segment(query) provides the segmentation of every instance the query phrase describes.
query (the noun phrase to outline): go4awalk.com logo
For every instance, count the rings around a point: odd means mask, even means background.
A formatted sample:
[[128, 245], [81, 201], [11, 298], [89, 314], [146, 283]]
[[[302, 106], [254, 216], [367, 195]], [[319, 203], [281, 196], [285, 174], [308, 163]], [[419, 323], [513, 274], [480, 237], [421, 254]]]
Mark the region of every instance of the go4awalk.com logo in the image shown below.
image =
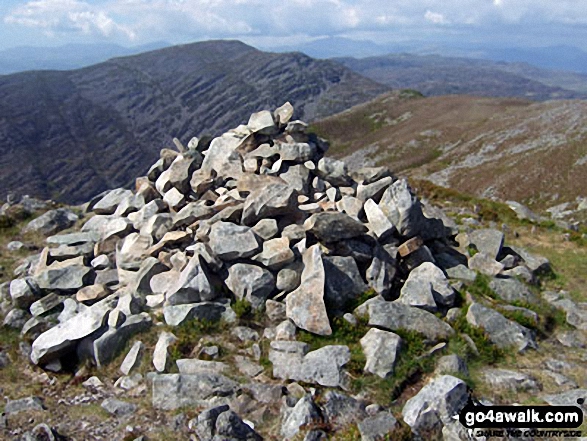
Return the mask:
[[[455, 418], [475, 436], [496, 437], [510, 436], [515, 437], [535, 437], [539, 438], [560, 437], [580, 437], [582, 432], [576, 429], [583, 423], [583, 410], [578, 406], [573, 405], [563, 406], [486, 406], [477, 402], [470, 397], [467, 404]], [[583, 404], [584, 400], [579, 398], [578, 404]]]

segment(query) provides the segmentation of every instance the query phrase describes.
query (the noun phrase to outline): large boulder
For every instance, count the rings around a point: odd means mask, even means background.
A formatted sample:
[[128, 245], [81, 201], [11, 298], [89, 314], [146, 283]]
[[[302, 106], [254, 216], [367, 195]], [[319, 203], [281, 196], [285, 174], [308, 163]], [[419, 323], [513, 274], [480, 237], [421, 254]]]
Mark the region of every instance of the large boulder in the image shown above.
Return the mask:
[[324, 299], [329, 308], [344, 310], [347, 305], [365, 292], [368, 288], [363, 280], [356, 263], [352, 257], [331, 256], [327, 256], [322, 258], [325, 274], [325, 290]]
[[428, 310], [434, 312], [440, 307], [451, 307], [455, 300], [455, 291], [449, 284], [442, 270], [432, 263], [426, 261], [411, 271], [402, 289], [398, 302]]
[[364, 224], [344, 213], [338, 212], [323, 212], [314, 214], [304, 222], [304, 227], [307, 232], [311, 233], [319, 240], [323, 242], [334, 242], [352, 238], [365, 234], [369, 230]]
[[509, 320], [495, 310], [484, 306], [478, 303], [472, 303], [469, 308], [466, 317], [467, 321], [473, 326], [483, 329], [487, 334], [490, 340], [497, 346], [505, 349], [513, 347], [520, 352], [530, 349], [536, 349], [537, 345], [533, 331], [513, 321]]
[[95, 304], [67, 320], [50, 329], [42, 334], [33, 342], [30, 359], [35, 364], [45, 364], [60, 357], [65, 354], [74, 350], [79, 341], [97, 331], [105, 325], [107, 320], [108, 314], [116, 305], [118, 301], [117, 297], [113, 295]]
[[219, 258], [226, 261], [234, 260], [253, 256], [259, 251], [260, 247], [258, 240], [252, 229], [246, 226], [241, 226], [228, 222], [218, 222], [211, 226], [209, 237], [209, 245], [213, 253]]
[[25, 233], [30, 232], [38, 232], [46, 236], [55, 234], [60, 231], [64, 230], [73, 226], [78, 219], [78, 216], [70, 210], [63, 208], [49, 211], [28, 223], [24, 230]]
[[330, 335], [332, 332], [324, 301], [325, 287], [325, 273], [322, 255], [319, 245], [314, 245], [306, 250], [303, 255], [304, 268], [302, 274], [300, 286], [286, 297], [286, 315], [300, 328], [319, 335]]
[[391, 332], [371, 328], [360, 341], [366, 360], [364, 371], [375, 374], [382, 378], [385, 378], [393, 374], [396, 361], [402, 346], [402, 339], [397, 335]]
[[441, 431], [442, 426], [449, 423], [455, 415], [457, 415], [466, 404], [468, 400], [468, 395], [467, 386], [464, 381], [449, 375], [443, 375], [435, 378], [420, 390], [416, 395], [406, 402], [402, 410], [402, 414], [404, 422], [409, 425], [414, 433], [430, 436]]
[[176, 305], [193, 303], [213, 300], [217, 295], [216, 290], [210, 280], [206, 264], [199, 255], [194, 255], [182, 271], [174, 284], [172, 284], [166, 292], [166, 299], [170, 305]]
[[275, 278], [271, 272], [258, 266], [244, 263], [238, 263], [228, 267], [228, 277], [225, 282], [227, 287], [239, 299], [244, 299], [250, 302], [253, 308], [258, 308], [262, 307], [275, 288]]
[[48, 266], [42, 268], [35, 278], [39, 288], [49, 290], [78, 290], [87, 284], [92, 276], [92, 269], [84, 265], [84, 261], [82, 257], [71, 259], [60, 262], [55, 262]]

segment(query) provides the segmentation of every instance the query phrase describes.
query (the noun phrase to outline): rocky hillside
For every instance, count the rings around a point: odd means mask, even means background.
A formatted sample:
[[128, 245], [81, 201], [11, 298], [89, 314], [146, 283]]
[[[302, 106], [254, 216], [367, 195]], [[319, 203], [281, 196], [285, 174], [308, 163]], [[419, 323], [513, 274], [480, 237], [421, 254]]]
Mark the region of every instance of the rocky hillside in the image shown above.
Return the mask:
[[[6, 204], [1, 211], [0, 256], [23, 256], [22, 261], [4, 260], [7, 282], [0, 286], [3, 327], [0, 331], [0, 386], [6, 399], [0, 424], [1, 435], [8, 439], [137, 440], [189, 439], [202, 441], [283, 440], [478, 439], [454, 418], [471, 398], [497, 404], [579, 404], [586, 412], [587, 380], [584, 367], [587, 321], [584, 290], [585, 236], [514, 221], [498, 204], [480, 200], [458, 206], [445, 197], [442, 208], [417, 198], [405, 179], [399, 179], [384, 167], [349, 168], [344, 162], [324, 156], [329, 144], [306, 131], [305, 123], [292, 120], [293, 108], [288, 102], [277, 110], [254, 113], [246, 123], [210, 141], [194, 140], [177, 151], [165, 150], [145, 175], [136, 179], [136, 191], [114, 188], [76, 209], [54, 208], [28, 222], [14, 223], [44, 205], [28, 198]], [[561, 255], [545, 248], [553, 257], [570, 256], [560, 268], [517, 242], [553, 233], [550, 238], [568, 238]]]
[[587, 101], [555, 101], [540, 103], [517, 99], [503, 99], [456, 96], [424, 98], [405, 93], [388, 95], [316, 123], [313, 127], [332, 142], [331, 154], [362, 164], [388, 166], [401, 175], [423, 179], [473, 195], [519, 201], [541, 209], [586, 196], [587, 176]]
[[208, 133], [213, 135], [245, 122], [250, 114], [265, 107], [277, 107], [285, 99], [295, 103], [298, 117], [310, 120], [332, 114], [373, 98], [387, 89], [331, 61], [318, 61], [299, 53], [279, 54], [265, 53], [237, 41], [211, 41], [167, 48], [134, 56], [114, 59], [88, 68], [64, 72], [50, 71], [28, 72], [0, 77], [0, 187], [5, 193], [10, 191], [72, 203], [81, 202], [108, 188], [127, 185], [156, 159], [161, 148], [172, 146], [174, 136], [186, 144], [192, 136]]
[[396, 89], [415, 89], [427, 96], [435, 96], [452, 94], [497, 97], [520, 97], [539, 101], [553, 99], [587, 99], [587, 75], [570, 72], [557, 72], [519, 63], [504, 63], [466, 58], [446, 57], [434, 55], [390, 54], [390, 55], [370, 57], [360, 59], [350, 58], [335, 58], [334, 60], [368, 78]]

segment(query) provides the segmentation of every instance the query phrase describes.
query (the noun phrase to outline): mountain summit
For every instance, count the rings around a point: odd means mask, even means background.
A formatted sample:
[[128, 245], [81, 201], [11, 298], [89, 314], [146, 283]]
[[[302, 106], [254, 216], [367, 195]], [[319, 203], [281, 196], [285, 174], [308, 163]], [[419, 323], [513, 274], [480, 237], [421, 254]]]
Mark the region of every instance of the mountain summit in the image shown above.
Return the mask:
[[136, 175], [143, 173], [157, 157], [160, 149], [172, 145], [173, 136], [187, 144], [197, 127], [213, 135], [244, 122], [252, 112], [279, 105], [286, 99], [296, 106], [296, 118], [310, 120], [336, 113], [373, 98], [388, 89], [331, 61], [315, 60], [300, 53], [278, 54], [263, 52], [238, 41], [210, 41], [156, 50], [138, 55], [113, 59], [97, 65], [73, 71], [34, 71], [0, 77], [0, 186], [3, 190], [74, 203], [80, 202], [108, 188], [129, 184]]

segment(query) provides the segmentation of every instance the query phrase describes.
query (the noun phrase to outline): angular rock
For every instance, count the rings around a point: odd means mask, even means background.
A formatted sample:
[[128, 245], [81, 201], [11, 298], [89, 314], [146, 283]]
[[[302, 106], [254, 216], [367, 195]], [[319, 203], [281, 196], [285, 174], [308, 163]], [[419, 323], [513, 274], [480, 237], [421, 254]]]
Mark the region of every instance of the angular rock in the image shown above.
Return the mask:
[[473, 256], [468, 259], [468, 265], [470, 269], [478, 271], [483, 274], [490, 276], [494, 276], [498, 274], [504, 270], [504, 265], [482, 252], [478, 252]]
[[173, 334], [165, 331], [160, 333], [159, 337], [154, 350], [153, 357], [153, 364], [155, 368], [158, 372], [164, 372], [166, 369], [169, 362], [168, 357], [168, 347], [177, 341], [177, 337]]
[[53, 235], [61, 231], [73, 226], [78, 219], [78, 216], [70, 210], [63, 208], [49, 211], [28, 223], [22, 232], [38, 232], [46, 236]]
[[224, 441], [261, 441], [263, 438], [241, 419], [235, 412], [228, 410], [228, 411], [221, 413], [216, 420], [215, 425], [215, 435], [214, 439], [221, 439]]
[[132, 403], [128, 403], [117, 399], [111, 398], [107, 398], [102, 402], [101, 407], [109, 413], [117, 417], [123, 417], [129, 415], [133, 413], [137, 410], [137, 406]]
[[291, 214], [295, 211], [297, 200], [297, 191], [283, 180], [279, 179], [278, 181], [270, 181], [265, 184], [253, 190], [246, 199], [242, 215], [241, 223], [244, 225], [255, 225], [260, 219]]
[[165, 306], [163, 309], [164, 318], [167, 325], [172, 326], [178, 326], [185, 321], [193, 319], [203, 321], [215, 322], [223, 318], [227, 321], [232, 321], [229, 315], [234, 314], [231, 309], [222, 303], [206, 302], [201, 302], [199, 303]]
[[397, 269], [396, 267], [397, 263], [395, 258], [393, 257], [381, 247], [376, 247], [374, 251], [372, 260], [366, 272], [366, 279], [369, 287], [373, 289], [378, 294], [384, 296], [388, 295], [393, 285], [392, 284], [396, 274]]
[[152, 246], [153, 240], [151, 236], [144, 236], [137, 233], [130, 233], [124, 240], [124, 241], [116, 246], [116, 266], [120, 269], [135, 271], [139, 269], [142, 261], [147, 254], [147, 250]]
[[435, 378], [418, 392], [415, 396], [408, 400], [402, 410], [403, 419], [405, 423], [409, 425], [414, 433], [419, 434], [425, 433], [429, 436], [441, 430], [443, 425], [449, 423], [454, 415], [458, 414], [468, 401], [468, 395], [467, 386], [465, 382], [455, 377], [446, 375]]
[[484, 253], [492, 259], [496, 260], [502, 248], [504, 240], [504, 234], [500, 231], [492, 229], [481, 229], [472, 231], [469, 235], [470, 243], [480, 252]]
[[344, 310], [347, 305], [365, 292], [368, 288], [362, 278], [356, 263], [353, 257], [327, 256], [322, 258], [325, 275], [325, 287], [324, 300], [328, 307], [340, 310]]
[[25, 398], [14, 400], [8, 400], [5, 406], [4, 411], [5, 415], [13, 415], [23, 411], [44, 411], [45, 409], [42, 401], [39, 397], [30, 396]]
[[35, 317], [40, 316], [50, 311], [58, 306], [63, 302], [64, 298], [59, 296], [55, 293], [51, 293], [46, 296], [38, 300], [30, 305], [30, 309], [31, 314]]
[[228, 267], [228, 277], [225, 282], [227, 287], [233, 292], [238, 299], [247, 299], [255, 309], [262, 306], [275, 288], [275, 278], [269, 271], [258, 266], [242, 263], [238, 263]]
[[194, 255], [180, 274], [175, 284], [171, 285], [166, 293], [166, 298], [170, 305], [180, 305], [213, 300], [217, 295], [216, 291], [210, 280], [210, 276], [203, 260], [200, 256]]
[[395, 302], [383, 302], [379, 301], [368, 304], [369, 322], [369, 326], [374, 326], [391, 331], [402, 329], [418, 332], [433, 341], [445, 340], [454, 334], [454, 330], [447, 324], [434, 315], [421, 309]]
[[514, 391], [518, 392], [521, 391], [537, 392], [542, 389], [541, 384], [533, 376], [517, 371], [503, 369], [489, 368], [485, 368], [482, 373], [485, 381], [492, 389]]
[[35, 364], [44, 364], [58, 358], [62, 355], [73, 350], [78, 341], [88, 336], [102, 327], [107, 320], [108, 313], [115, 307], [117, 300], [115, 297], [109, 297], [95, 304], [74, 316], [65, 322], [61, 323], [40, 335], [32, 344], [31, 361]]
[[368, 199], [364, 205], [364, 209], [369, 225], [369, 229], [375, 234], [378, 239], [383, 240], [388, 236], [393, 233], [395, 227], [379, 207], [372, 199]]
[[170, 229], [173, 223], [173, 218], [171, 214], [167, 213], [161, 213], [154, 215], [144, 222], [140, 230], [140, 234], [144, 236], [151, 236], [156, 241], [160, 240]]
[[76, 295], [76, 300], [79, 302], [94, 302], [102, 299], [106, 297], [110, 294], [110, 290], [106, 286], [102, 284], [93, 284], [85, 287], [79, 290]]
[[15, 279], [10, 282], [10, 297], [15, 307], [22, 309], [28, 309], [34, 302], [38, 300], [41, 295], [39, 288], [35, 281], [30, 278], [23, 278], [21, 279]]
[[359, 422], [358, 427], [361, 437], [361, 441], [377, 441], [392, 433], [398, 427], [398, 422], [391, 412], [383, 411], [366, 418]]
[[505, 349], [510, 347], [514, 347], [520, 352], [529, 349], [537, 349], [534, 332], [514, 322], [507, 319], [502, 315], [497, 312], [478, 303], [473, 303], [469, 308], [466, 317], [468, 322], [473, 326], [482, 328], [487, 333], [490, 340], [497, 346]]
[[324, 394], [322, 407], [325, 420], [335, 429], [340, 429], [356, 423], [367, 416], [364, 403], [350, 396], [334, 391], [329, 390]]
[[301, 281], [302, 266], [299, 264], [302, 262], [296, 262], [280, 270], [277, 275], [276, 282], [276, 288], [280, 291], [286, 292], [290, 292], [296, 289], [300, 285]]
[[310, 396], [302, 397], [291, 410], [288, 409], [283, 415], [281, 427], [281, 435], [287, 440], [291, 439], [296, 436], [302, 427], [314, 423], [318, 423], [322, 421], [322, 419], [320, 411]]
[[303, 254], [304, 267], [300, 286], [286, 297], [286, 315], [300, 328], [319, 335], [331, 335], [332, 331], [324, 302], [325, 288], [325, 273], [321, 250], [318, 245], [314, 245], [306, 250]]
[[209, 237], [210, 241], [209, 244], [214, 254], [221, 259], [228, 261], [242, 258], [251, 257], [259, 251], [260, 246], [256, 237], [251, 228], [244, 226], [240, 226], [227, 222], [217, 222], [212, 227]]
[[551, 270], [551, 266], [549, 260], [543, 256], [539, 256], [535, 255], [520, 247], [516, 247], [510, 246], [511, 250], [519, 256], [523, 260], [525, 264], [534, 274], [547, 273]]
[[437, 310], [437, 306], [444, 307], [451, 307], [455, 299], [455, 291], [449, 284], [442, 270], [430, 262], [426, 262], [411, 271], [402, 289], [398, 302], [417, 307], [433, 312]]
[[272, 270], [277, 270], [294, 261], [294, 254], [289, 245], [289, 239], [285, 238], [277, 238], [268, 240], [263, 243], [263, 251], [252, 259]]
[[124, 375], [129, 375], [132, 369], [136, 367], [140, 364], [142, 356], [145, 346], [141, 341], [136, 341], [131, 348], [125, 357], [121, 365], [120, 370]]
[[497, 295], [501, 299], [509, 303], [520, 302], [533, 304], [538, 302], [538, 298], [528, 287], [518, 280], [513, 278], [493, 278], [490, 282], [489, 286]]
[[55, 262], [43, 269], [36, 276], [36, 281], [40, 289], [53, 290], [78, 290], [87, 284], [92, 275], [92, 269], [83, 265], [83, 258], [77, 258], [59, 262]]
[[274, 238], [279, 232], [277, 221], [274, 219], [262, 219], [252, 228], [255, 234], [261, 238], [266, 241]]
[[360, 222], [343, 213], [335, 212], [323, 212], [314, 214], [304, 222], [304, 227], [306, 231], [312, 234], [319, 240], [325, 242], [333, 242], [348, 239], [362, 235], [368, 231], [367, 227]]
[[462, 358], [455, 354], [451, 354], [439, 358], [436, 367], [435, 372], [439, 374], [457, 374], [467, 376], [469, 375], [469, 372], [466, 363]]
[[220, 374], [214, 373], [202, 373], [193, 375], [181, 374], [164, 374], [153, 377], [153, 393], [152, 397], [153, 407], [157, 409], [170, 410], [191, 406], [208, 406], [211, 404], [221, 404], [228, 401], [235, 396], [239, 388], [237, 383]]
[[323, 157], [318, 161], [316, 173], [317, 175], [334, 186], [344, 186], [349, 184], [351, 180], [348, 174], [346, 164], [342, 161], [327, 157]]
[[110, 191], [103, 197], [93, 205], [92, 210], [97, 214], [102, 214], [104, 215], [113, 214], [116, 210], [119, 204], [125, 199], [133, 196], [132, 191], [123, 188], [119, 188]]
[[402, 339], [397, 335], [391, 332], [371, 328], [360, 341], [366, 360], [364, 371], [375, 374], [382, 378], [385, 378], [393, 374], [396, 361], [402, 346]]

